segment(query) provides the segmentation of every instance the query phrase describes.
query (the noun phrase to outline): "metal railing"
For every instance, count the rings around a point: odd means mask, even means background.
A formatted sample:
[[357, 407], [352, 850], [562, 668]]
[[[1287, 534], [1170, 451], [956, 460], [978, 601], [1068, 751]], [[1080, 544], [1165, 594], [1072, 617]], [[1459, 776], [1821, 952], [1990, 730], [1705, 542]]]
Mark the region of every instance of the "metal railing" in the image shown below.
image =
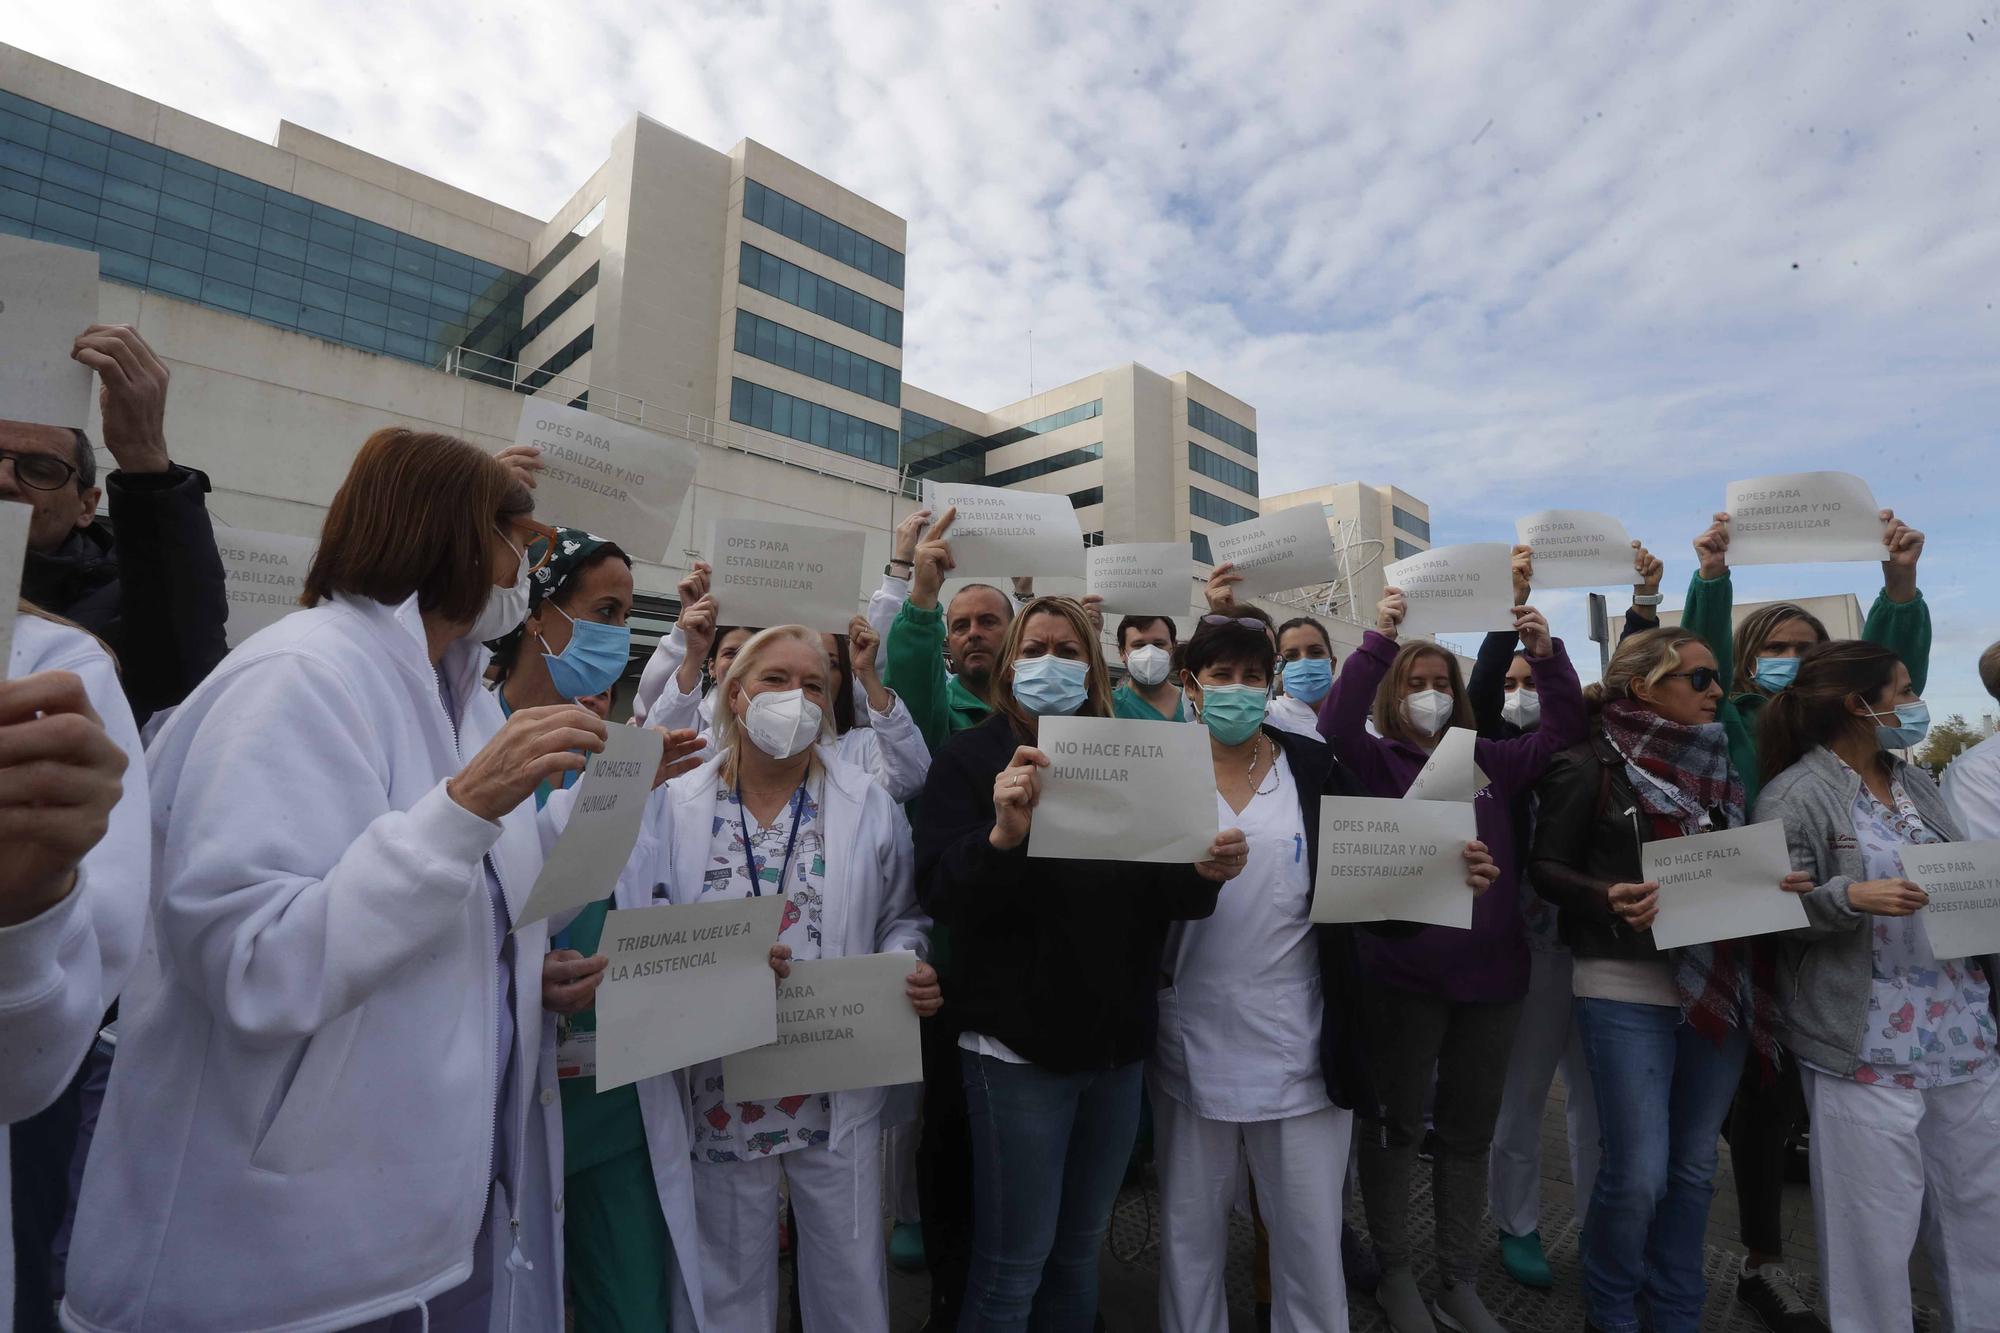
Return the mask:
[[542, 371], [489, 353], [461, 346], [452, 348], [438, 365], [439, 371], [529, 396], [542, 397], [570, 403], [588, 394], [588, 407], [621, 421], [892, 494], [918, 498], [918, 481], [896, 468], [866, 462], [834, 451], [741, 425], [688, 412], [667, 410], [645, 399], [567, 375]]

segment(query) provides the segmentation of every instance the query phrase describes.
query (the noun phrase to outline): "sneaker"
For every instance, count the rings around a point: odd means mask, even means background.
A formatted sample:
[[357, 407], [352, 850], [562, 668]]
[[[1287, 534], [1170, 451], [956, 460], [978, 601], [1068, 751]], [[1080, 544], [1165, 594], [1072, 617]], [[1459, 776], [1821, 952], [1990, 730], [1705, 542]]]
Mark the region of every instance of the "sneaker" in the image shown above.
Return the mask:
[[1347, 1285], [1367, 1295], [1374, 1295], [1382, 1279], [1382, 1270], [1371, 1245], [1365, 1244], [1351, 1227], [1343, 1226], [1341, 1236], [1341, 1250], [1344, 1279]]
[[1771, 1333], [1829, 1333], [1828, 1326], [1799, 1294], [1790, 1275], [1779, 1265], [1772, 1264], [1740, 1272], [1736, 1292], [1738, 1301], [1747, 1306]]
[[1398, 1267], [1384, 1271], [1375, 1293], [1375, 1299], [1387, 1318], [1392, 1333], [1436, 1333], [1436, 1327], [1410, 1267]]
[[1432, 1307], [1437, 1326], [1455, 1333], [1507, 1333], [1485, 1308], [1474, 1282], [1451, 1282], [1441, 1293]]
[[1523, 1286], [1535, 1289], [1550, 1289], [1553, 1285], [1553, 1275], [1537, 1229], [1522, 1236], [1513, 1236], [1501, 1231], [1499, 1238], [1499, 1248], [1504, 1268], [1512, 1278]]
[[892, 1229], [887, 1248], [888, 1261], [897, 1270], [905, 1272], [915, 1272], [925, 1268], [925, 1254], [921, 1224], [897, 1222]]

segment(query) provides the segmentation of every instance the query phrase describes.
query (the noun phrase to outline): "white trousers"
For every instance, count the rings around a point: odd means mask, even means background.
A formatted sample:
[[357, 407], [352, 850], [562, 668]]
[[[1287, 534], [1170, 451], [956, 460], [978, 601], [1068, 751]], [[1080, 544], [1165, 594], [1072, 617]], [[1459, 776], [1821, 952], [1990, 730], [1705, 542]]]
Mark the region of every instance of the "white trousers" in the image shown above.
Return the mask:
[[779, 1275], [777, 1246], [781, 1177], [787, 1185], [798, 1228], [794, 1239], [805, 1333], [884, 1333], [888, 1326], [887, 1278], [881, 1212], [881, 1152], [878, 1128], [865, 1124], [847, 1136], [844, 1146], [811, 1147], [742, 1163], [696, 1163], [693, 1170], [701, 1256], [700, 1274], [709, 1328], [728, 1332], [775, 1329], [778, 1318]]
[[1995, 1333], [2000, 1323], [2000, 1099], [2000, 1078], [1992, 1064], [1974, 1081], [1926, 1091], [1909, 1091], [1803, 1070], [1811, 1117], [1811, 1181], [1823, 1280], [1833, 1333], [1881, 1333], [1910, 1327], [1913, 1309], [1907, 1264], [1921, 1234], [1945, 1303], [1946, 1327], [1951, 1333]]
[[1566, 1086], [1566, 1116], [1575, 1212], [1580, 1226], [1591, 1195], [1600, 1155], [1599, 1124], [1592, 1086], [1581, 1047], [1581, 1037], [1573, 1022], [1573, 959], [1567, 951], [1532, 950], [1530, 989], [1523, 1003], [1489, 1155], [1489, 1212], [1503, 1235], [1524, 1236], [1539, 1229], [1542, 1142], [1541, 1129], [1554, 1074], [1560, 1067]]
[[1151, 1091], [1162, 1218], [1160, 1324], [1163, 1333], [1213, 1333], [1229, 1326], [1224, 1277], [1231, 1206], [1236, 1193], [1239, 1164], [1246, 1155], [1257, 1203], [1270, 1239], [1273, 1333], [1346, 1333], [1348, 1322], [1345, 1285], [1341, 1265], [1341, 1198], [1352, 1131], [1352, 1112], [1334, 1107], [1285, 1119], [1239, 1123], [1203, 1118], [1155, 1085]]

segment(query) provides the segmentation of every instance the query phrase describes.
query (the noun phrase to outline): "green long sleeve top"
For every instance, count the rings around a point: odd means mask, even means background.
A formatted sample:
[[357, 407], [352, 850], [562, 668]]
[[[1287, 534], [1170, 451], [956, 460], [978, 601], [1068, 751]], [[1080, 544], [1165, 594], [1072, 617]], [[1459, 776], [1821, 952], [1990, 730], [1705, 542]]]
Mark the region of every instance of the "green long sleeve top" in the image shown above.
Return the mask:
[[[1755, 734], [1756, 721], [1768, 696], [1756, 690], [1736, 690], [1733, 672], [1734, 663], [1733, 586], [1728, 572], [1713, 580], [1696, 573], [1692, 579], [1682, 615], [1682, 626], [1703, 636], [1716, 657], [1724, 690], [1734, 704], [1735, 719], [1724, 718], [1732, 761], [1746, 786], [1746, 808], [1753, 807], [1761, 784]], [[1930, 612], [1920, 592], [1908, 602], [1891, 602], [1884, 591], [1874, 601], [1863, 628], [1861, 639], [1895, 651], [1911, 674], [1913, 688], [1921, 694], [1927, 679], [1932, 633]]]
[[933, 755], [951, 735], [980, 723], [992, 712], [989, 706], [945, 669], [943, 652], [945, 637], [944, 613], [937, 607], [924, 608], [906, 600], [889, 628], [883, 684], [904, 702]]

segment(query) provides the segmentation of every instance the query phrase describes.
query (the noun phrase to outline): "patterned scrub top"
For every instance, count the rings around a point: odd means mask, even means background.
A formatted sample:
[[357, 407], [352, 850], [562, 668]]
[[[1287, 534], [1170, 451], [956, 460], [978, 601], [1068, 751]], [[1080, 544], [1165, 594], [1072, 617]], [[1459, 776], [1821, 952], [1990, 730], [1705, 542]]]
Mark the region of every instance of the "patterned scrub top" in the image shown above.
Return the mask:
[[[790, 945], [794, 962], [821, 958], [825, 867], [819, 796], [803, 784], [792, 801], [765, 827], [744, 807], [732, 785], [717, 786], [710, 855], [698, 901], [716, 901], [779, 893], [787, 895], [778, 942]], [[689, 1074], [694, 1124], [692, 1154], [697, 1163], [739, 1162], [825, 1144], [830, 1140], [830, 1098], [825, 1094], [789, 1096], [771, 1103], [729, 1102], [723, 1086], [721, 1060], [696, 1065]], [[748, 861], [754, 857], [757, 874], [753, 888]], [[789, 864], [785, 853], [797, 830]], [[750, 831], [747, 856], [743, 834]]]
[[[1861, 1062], [1852, 1078], [1916, 1091], [1970, 1081], [1992, 1060], [1997, 1038], [1989, 1003], [1989, 984], [1977, 959], [1937, 959], [1932, 949], [1923, 912], [1901, 917], [1871, 916], [1873, 976], [1867, 1022], [1860, 1045]], [[1892, 779], [1893, 810], [1883, 805], [1863, 784], [1853, 806], [1854, 826], [1869, 879], [1902, 877], [1901, 845], [1939, 843], [1947, 840], [1924, 822], [1898, 779]]]

